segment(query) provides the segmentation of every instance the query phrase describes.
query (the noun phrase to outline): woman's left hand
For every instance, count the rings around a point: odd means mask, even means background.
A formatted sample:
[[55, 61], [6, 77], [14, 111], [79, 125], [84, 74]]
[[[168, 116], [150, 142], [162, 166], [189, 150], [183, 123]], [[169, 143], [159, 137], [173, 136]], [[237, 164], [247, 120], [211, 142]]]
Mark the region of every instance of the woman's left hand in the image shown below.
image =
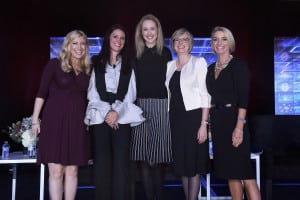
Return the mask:
[[243, 141], [243, 130], [239, 129], [240, 128], [236, 128], [233, 130], [232, 137], [232, 144], [234, 147], [238, 147]]
[[207, 139], [207, 129], [206, 125], [201, 125], [201, 126], [198, 131], [197, 138], [197, 140], [199, 144], [204, 143]]

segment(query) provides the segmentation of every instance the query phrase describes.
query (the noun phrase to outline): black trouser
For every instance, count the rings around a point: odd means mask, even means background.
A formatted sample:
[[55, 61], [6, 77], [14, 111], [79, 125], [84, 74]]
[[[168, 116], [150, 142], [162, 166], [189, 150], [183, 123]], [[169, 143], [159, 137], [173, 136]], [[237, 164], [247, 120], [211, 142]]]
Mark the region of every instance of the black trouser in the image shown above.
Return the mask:
[[93, 150], [94, 156], [94, 182], [96, 187], [95, 192], [95, 200], [129, 200], [129, 163], [130, 159], [129, 155], [130, 141], [131, 128], [128, 124], [126, 125], [119, 124], [119, 129], [115, 130], [111, 129], [106, 123], [102, 123], [104, 124], [94, 125], [91, 130]]

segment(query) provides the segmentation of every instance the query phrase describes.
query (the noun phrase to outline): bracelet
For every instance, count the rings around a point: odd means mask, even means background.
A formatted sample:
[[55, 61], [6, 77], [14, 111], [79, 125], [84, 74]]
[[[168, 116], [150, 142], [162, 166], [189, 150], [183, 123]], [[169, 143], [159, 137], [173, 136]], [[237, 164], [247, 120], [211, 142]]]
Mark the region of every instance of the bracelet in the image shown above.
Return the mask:
[[35, 125], [40, 125], [41, 121], [40, 119], [37, 119], [37, 122], [32, 122], [31, 120], [31, 124], [32, 126]]
[[243, 133], [243, 130], [239, 129], [240, 128], [236, 128], [234, 129], [242, 133]]
[[31, 122], [32, 127], [34, 125], [40, 125], [41, 120], [39, 119], [38, 118], [38, 122], [34, 123], [35, 122]]
[[238, 120], [245, 124], [247, 122], [245, 118], [239, 117], [238, 116]]
[[204, 124], [208, 125], [209, 124], [208, 121], [201, 121], [201, 125], [205, 125]]

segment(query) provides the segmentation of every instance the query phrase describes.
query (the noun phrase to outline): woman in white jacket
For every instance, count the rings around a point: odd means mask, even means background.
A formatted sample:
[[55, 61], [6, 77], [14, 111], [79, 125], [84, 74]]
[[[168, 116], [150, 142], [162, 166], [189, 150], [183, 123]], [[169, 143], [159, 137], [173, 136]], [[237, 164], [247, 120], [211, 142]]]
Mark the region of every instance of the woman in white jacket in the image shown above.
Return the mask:
[[207, 91], [205, 82], [207, 70], [207, 64], [204, 58], [192, 56], [190, 53], [193, 46], [193, 36], [186, 28], [180, 28], [173, 33], [172, 38], [172, 47], [178, 57], [177, 59], [169, 62], [167, 67], [166, 80], [166, 86], [168, 90], [169, 110], [172, 140], [172, 144], [174, 165], [174, 169], [175, 175], [181, 176], [185, 195], [187, 200], [196, 200], [198, 196], [200, 184], [200, 175], [206, 174], [210, 168], [210, 163], [208, 150], [207, 129], [208, 112], [210, 105], [210, 96]]

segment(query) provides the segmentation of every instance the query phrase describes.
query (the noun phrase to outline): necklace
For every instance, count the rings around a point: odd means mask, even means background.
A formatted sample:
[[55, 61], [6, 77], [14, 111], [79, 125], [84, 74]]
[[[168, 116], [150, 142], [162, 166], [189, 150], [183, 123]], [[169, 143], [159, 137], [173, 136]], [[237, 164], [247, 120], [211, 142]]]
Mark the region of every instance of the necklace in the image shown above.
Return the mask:
[[223, 63], [222, 63], [218, 61], [216, 62], [215, 67], [215, 72], [218, 71], [220, 71], [227, 67], [228, 63], [230, 62], [233, 57], [232, 55], [229, 55], [228, 59]]

